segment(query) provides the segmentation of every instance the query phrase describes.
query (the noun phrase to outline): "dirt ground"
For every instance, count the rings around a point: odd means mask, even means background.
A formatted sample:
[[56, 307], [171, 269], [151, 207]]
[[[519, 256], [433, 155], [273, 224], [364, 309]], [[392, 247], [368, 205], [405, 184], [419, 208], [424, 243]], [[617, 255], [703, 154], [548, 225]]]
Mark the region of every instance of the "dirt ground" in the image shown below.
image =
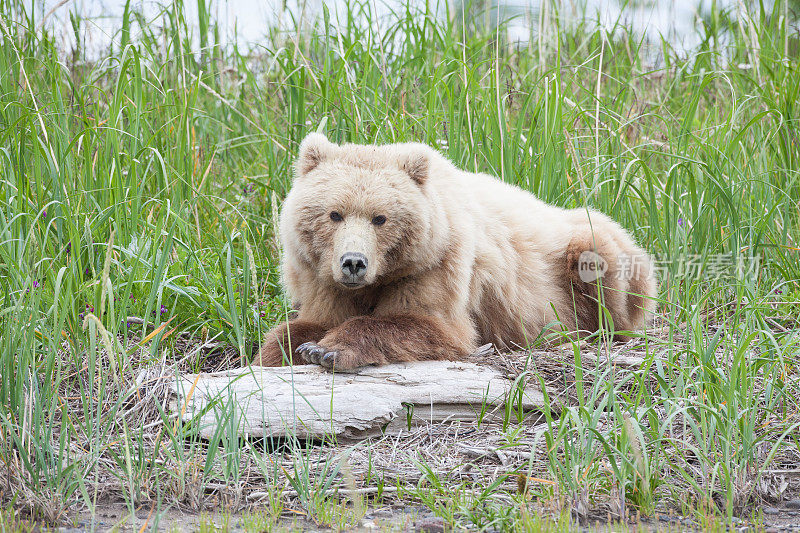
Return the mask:
[[[158, 513], [142, 508], [136, 509], [132, 516], [130, 510], [124, 503], [107, 503], [98, 507], [94, 518], [88, 513], [76, 517], [73, 525], [60, 528], [60, 533], [80, 533], [92, 531], [171, 531], [179, 533], [201, 531], [231, 531], [236, 532], [253, 531], [248, 525], [245, 514], [206, 513], [186, 512], [176, 509], [165, 509]], [[436, 532], [450, 531], [442, 520], [421, 507], [410, 507], [396, 508], [388, 506], [370, 507], [353, 531]], [[621, 524], [592, 521], [582, 524], [576, 523], [571, 530], [588, 532], [609, 531], [702, 531], [727, 529], [718, 524], [702, 524], [690, 518], [671, 515], [658, 515], [651, 518], [642, 519], [639, 523]], [[800, 531], [800, 506], [793, 508], [784, 505], [776, 507], [762, 507], [760, 512], [763, 519], [734, 519], [734, 526], [728, 531], [762, 531], [766, 533], [775, 533], [787, 531]], [[301, 516], [293, 518], [285, 514], [274, 527], [272, 531], [330, 531], [330, 528], [319, 526]], [[799, 500], [792, 500], [789, 505], [793, 504]]]
[[[232, 531], [237, 532], [252, 531], [246, 522], [246, 514], [205, 513], [187, 512], [176, 509], [163, 509], [158, 517], [148, 509], [137, 509], [132, 517], [129, 507], [122, 503], [100, 505], [94, 518], [89, 513], [76, 517], [74, 525], [61, 528], [60, 533], [80, 533], [93, 531], [150, 531], [156, 529], [160, 531], [173, 531], [177, 533], [204, 531]], [[388, 507], [369, 508], [356, 530], [367, 531], [417, 531], [419, 523], [424, 527], [425, 520], [431, 518], [424, 510], [411, 508], [399, 510]], [[282, 516], [272, 531], [298, 531], [311, 532], [332, 530], [327, 527], [321, 527], [301, 516], [296, 517]]]

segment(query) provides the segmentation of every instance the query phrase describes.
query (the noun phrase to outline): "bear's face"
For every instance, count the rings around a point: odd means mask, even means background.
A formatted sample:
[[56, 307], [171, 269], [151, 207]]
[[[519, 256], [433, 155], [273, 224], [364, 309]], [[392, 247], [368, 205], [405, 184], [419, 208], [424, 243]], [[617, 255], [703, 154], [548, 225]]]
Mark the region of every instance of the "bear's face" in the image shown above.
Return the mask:
[[380, 148], [350, 145], [336, 146], [319, 134], [311, 134], [302, 144], [296, 166], [296, 179], [284, 205], [282, 220], [282, 234], [285, 246], [290, 246], [320, 277], [341, 287], [353, 290], [395, 279], [414, 271], [422, 259], [420, 252], [425, 250], [426, 239], [430, 239], [433, 213], [424, 187], [428, 169], [425, 154], [380, 154]]

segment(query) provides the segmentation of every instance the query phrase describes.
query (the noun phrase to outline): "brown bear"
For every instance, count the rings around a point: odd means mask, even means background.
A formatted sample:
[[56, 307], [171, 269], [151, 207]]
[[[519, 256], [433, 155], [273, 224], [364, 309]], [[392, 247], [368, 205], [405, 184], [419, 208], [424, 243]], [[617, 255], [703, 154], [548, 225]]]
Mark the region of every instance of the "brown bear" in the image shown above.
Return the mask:
[[268, 366], [315, 363], [328, 368], [350, 369], [364, 365], [431, 359], [459, 359], [473, 352], [479, 344], [492, 343], [501, 348], [528, 345], [543, 332], [593, 332], [603, 327], [629, 332], [645, 326], [655, 307], [656, 284], [650, 259], [625, 230], [605, 215], [590, 209], [564, 209], [546, 204], [528, 192], [489, 176], [460, 170], [434, 149], [421, 144], [367, 145], [335, 145], [320, 133], [311, 133], [300, 145], [293, 185], [285, 201], [280, 219], [283, 282], [298, 315], [270, 331], [253, 364]]

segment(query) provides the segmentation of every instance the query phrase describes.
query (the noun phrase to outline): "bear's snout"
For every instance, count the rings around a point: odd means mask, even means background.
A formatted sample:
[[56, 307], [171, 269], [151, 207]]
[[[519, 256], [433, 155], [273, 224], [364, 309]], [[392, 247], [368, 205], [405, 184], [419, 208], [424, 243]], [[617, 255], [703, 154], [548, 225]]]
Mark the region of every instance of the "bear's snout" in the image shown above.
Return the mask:
[[345, 285], [362, 285], [367, 271], [368, 261], [367, 257], [363, 253], [349, 252], [345, 252], [340, 259], [341, 270], [345, 277]]

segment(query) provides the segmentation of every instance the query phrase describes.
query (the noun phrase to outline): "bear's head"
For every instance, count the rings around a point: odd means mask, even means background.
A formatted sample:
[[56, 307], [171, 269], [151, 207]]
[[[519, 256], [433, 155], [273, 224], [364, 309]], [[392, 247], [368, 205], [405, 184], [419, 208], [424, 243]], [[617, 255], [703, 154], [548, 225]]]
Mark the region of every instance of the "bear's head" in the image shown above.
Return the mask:
[[431, 159], [436, 153], [423, 145], [403, 144], [380, 146], [346, 144], [341, 146], [331, 143], [323, 134], [311, 133], [301, 144], [295, 166], [295, 178], [281, 215], [281, 233], [285, 258], [292, 260], [296, 258], [307, 268], [312, 269], [321, 280], [352, 290], [387, 282], [432, 266], [444, 241], [442, 216], [435, 193], [428, 187]]

